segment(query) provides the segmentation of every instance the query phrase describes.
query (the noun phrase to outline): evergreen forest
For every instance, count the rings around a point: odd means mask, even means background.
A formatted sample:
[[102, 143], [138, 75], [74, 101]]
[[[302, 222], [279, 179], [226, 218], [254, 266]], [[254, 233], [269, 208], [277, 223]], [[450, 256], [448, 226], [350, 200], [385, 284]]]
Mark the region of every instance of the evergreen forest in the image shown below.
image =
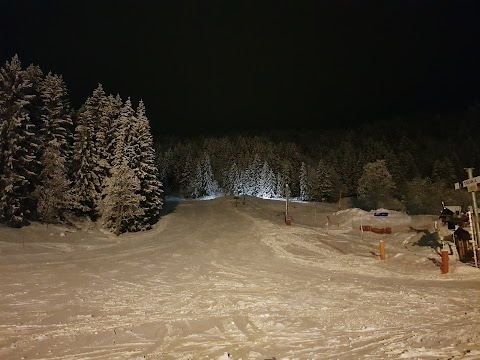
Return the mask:
[[[351, 205], [365, 209], [388, 208], [414, 214], [438, 214], [442, 209], [442, 203], [468, 206], [470, 198], [466, 189], [454, 190], [454, 184], [467, 178], [465, 167], [480, 168], [480, 156], [475, 126], [480, 120], [480, 106], [473, 104], [459, 113], [419, 114], [368, 122], [346, 128], [327, 128], [315, 131], [298, 129], [284, 130], [272, 129], [269, 133], [249, 132], [184, 136], [152, 132], [143, 100], [134, 105], [130, 98], [106, 93], [100, 83], [77, 110], [70, 105], [68, 89], [61, 75], [46, 73], [37, 65], [24, 66], [16, 55], [0, 69], [0, 221], [8, 226], [21, 227], [34, 220], [46, 223], [66, 223], [84, 218], [99, 222], [113, 233], [148, 230], [158, 221], [167, 195], [194, 199], [208, 197], [245, 195], [274, 199], [289, 196], [299, 200], [334, 203], [347, 198]], [[294, 119], [298, 124], [319, 119]], [[162, 122], [170, 119], [155, 119]]]

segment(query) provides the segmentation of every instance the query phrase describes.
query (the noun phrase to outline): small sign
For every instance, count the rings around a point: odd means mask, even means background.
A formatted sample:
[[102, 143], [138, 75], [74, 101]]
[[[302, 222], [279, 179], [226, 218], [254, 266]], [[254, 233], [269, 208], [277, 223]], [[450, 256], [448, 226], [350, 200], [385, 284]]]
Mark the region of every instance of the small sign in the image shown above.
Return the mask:
[[384, 217], [388, 216], [388, 212], [381, 212], [377, 213], [374, 213], [374, 216]]
[[476, 183], [475, 184], [471, 184], [467, 185], [467, 188], [468, 192], [473, 192], [477, 191], [478, 187]]
[[462, 182], [462, 186], [464, 187], [468, 187], [468, 185], [475, 184], [476, 184], [480, 183], [480, 176], [475, 177], [470, 179], [467, 179]]

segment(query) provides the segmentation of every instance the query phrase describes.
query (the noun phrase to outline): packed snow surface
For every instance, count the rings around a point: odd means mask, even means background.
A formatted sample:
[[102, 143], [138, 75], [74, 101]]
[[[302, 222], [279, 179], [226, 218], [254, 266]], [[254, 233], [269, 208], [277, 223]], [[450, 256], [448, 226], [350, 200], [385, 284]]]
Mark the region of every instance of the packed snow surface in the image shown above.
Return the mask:
[[[441, 242], [435, 230], [435, 216], [410, 216], [381, 209], [376, 212], [389, 212], [383, 219], [358, 209], [338, 210], [334, 204], [291, 203], [289, 208], [292, 225], [284, 224], [284, 202], [250, 198], [245, 200], [225, 197], [204, 201], [175, 200], [166, 204], [167, 211], [151, 231], [114, 236], [89, 223], [80, 229], [35, 224], [21, 229], [0, 227], [0, 359], [243, 359], [480, 359], [480, 270], [470, 263], [461, 263], [451, 256], [448, 274], [441, 274], [439, 250]], [[360, 231], [361, 225], [377, 226], [380, 221], [392, 228], [391, 235]], [[385, 242], [386, 260], [379, 260], [378, 247], [380, 240]]]

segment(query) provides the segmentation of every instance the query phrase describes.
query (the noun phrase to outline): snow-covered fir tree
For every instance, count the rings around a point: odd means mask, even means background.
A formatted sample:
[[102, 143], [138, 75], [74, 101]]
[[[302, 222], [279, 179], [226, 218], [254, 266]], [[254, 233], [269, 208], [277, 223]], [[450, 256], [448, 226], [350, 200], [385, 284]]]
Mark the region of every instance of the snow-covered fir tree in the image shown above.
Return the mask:
[[102, 173], [106, 176], [110, 176], [110, 170], [113, 165], [113, 161], [116, 144], [116, 140], [118, 133], [118, 120], [123, 104], [123, 102], [119, 94], [115, 98], [112, 94], [103, 99], [102, 106], [101, 117], [99, 121], [102, 132], [98, 138], [99, 157], [101, 158], [101, 163]]
[[283, 192], [285, 192], [285, 186], [288, 185], [290, 190], [290, 195], [291, 197], [295, 196], [296, 189], [293, 185], [292, 187], [293, 179], [291, 165], [289, 161], [288, 160], [284, 160], [281, 165], [281, 171], [284, 183], [283, 186]]
[[303, 163], [302, 161], [301, 165], [299, 177], [299, 187], [300, 199], [304, 201], [309, 200], [309, 193], [308, 174], [307, 167], [304, 161]]
[[284, 197], [285, 195], [285, 186], [286, 184], [285, 179], [282, 173], [283, 172], [277, 172], [276, 180], [277, 178], [276, 185], [276, 189], [275, 194], [276, 192], [276, 197]]
[[170, 188], [172, 185], [172, 178], [173, 170], [175, 165], [174, 162], [174, 153], [172, 148], [167, 148], [169, 149], [165, 152], [160, 160], [159, 172], [159, 176], [162, 183], [166, 188]]
[[137, 193], [140, 189], [140, 180], [135, 176], [134, 172], [127, 163], [126, 159], [122, 159], [120, 163], [113, 166], [111, 170], [111, 175], [105, 179], [105, 184], [102, 195], [103, 198], [101, 207], [103, 224], [105, 228], [109, 229], [117, 235], [127, 230], [129, 220], [135, 217], [141, 216], [144, 212], [139, 203], [144, 199]]
[[23, 69], [19, 59], [16, 54], [11, 60], [6, 62], [5, 66], [0, 69], [0, 208], [0, 220], [8, 225], [18, 227], [27, 223], [27, 219], [33, 209], [34, 201], [32, 194], [38, 174], [39, 162], [36, 156], [39, 152], [39, 142], [35, 132], [35, 125], [31, 122], [28, 107], [35, 95], [28, 95], [31, 90], [32, 85], [28, 78], [27, 73]]
[[[33, 125], [33, 128], [38, 135], [43, 127], [42, 113], [43, 111], [42, 87], [44, 86], [45, 76], [42, 70], [38, 65], [30, 64], [25, 71], [26, 73], [25, 78], [32, 84], [28, 91], [28, 95], [33, 95], [26, 108], [28, 112], [30, 117], [30, 121]], [[37, 156], [39, 159], [42, 154], [42, 149], [40, 146]]]
[[[20, 226], [27, 223], [27, 218], [36, 215], [46, 222], [59, 221], [68, 202], [70, 208], [74, 207], [95, 219], [99, 214], [99, 206], [103, 196], [112, 198], [112, 184], [120, 184], [110, 169], [116, 165], [115, 175], [125, 174], [124, 164], [128, 165], [140, 185], [135, 195], [141, 200], [138, 205], [139, 211], [127, 211], [121, 222], [129, 225], [128, 230], [145, 230], [158, 220], [162, 206], [162, 184], [159, 179], [153, 140], [144, 105], [141, 100], [135, 114], [129, 98], [124, 107], [120, 97], [106, 96], [100, 83], [75, 116], [75, 129], [66, 86], [61, 76], [49, 73], [45, 76], [38, 66], [32, 65], [23, 70], [19, 58], [15, 55], [0, 71], [0, 220], [12, 226]], [[123, 132], [122, 143], [122, 160], [112, 154], [118, 149], [117, 132], [121, 128]], [[210, 192], [219, 187], [207, 175], [202, 178], [209, 180], [204, 185]], [[67, 174], [71, 170], [72, 181], [71, 186]], [[68, 169], [67, 162], [72, 163], [72, 168]]]
[[202, 167], [202, 188], [204, 196], [213, 196], [217, 195], [219, 191], [219, 187], [218, 183], [214, 177], [209, 155], [206, 151], [203, 156]]
[[193, 162], [190, 153], [188, 153], [186, 157], [183, 165], [180, 179], [179, 183], [180, 187], [180, 192], [183, 196], [188, 197], [190, 197], [192, 192], [191, 191], [191, 187], [194, 172], [195, 168], [193, 166]]
[[203, 177], [202, 164], [200, 160], [198, 160], [196, 166], [194, 175], [189, 186], [190, 192], [190, 197], [195, 198], [193, 199], [203, 196]]
[[275, 194], [275, 176], [267, 161], [265, 159], [260, 173], [260, 177], [258, 185], [258, 191], [257, 196], [264, 198], [273, 198]]
[[159, 179], [158, 170], [156, 163], [156, 157], [154, 147], [153, 137], [150, 130], [149, 122], [147, 117], [144, 102], [140, 100], [136, 113], [136, 121], [130, 126], [130, 135], [129, 139], [133, 142], [127, 147], [133, 149], [132, 157], [128, 162], [140, 182], [140, 187], [138, 193], [142, 198], [140, 205], [143, 211], [143, 215], [132, 218], [129, 225], [129, 231], [140, 231], [150, 229], [152, 225], [158, 221], [161, 211], [163, 203], [162, 196], [163, 191], [162, 184]]
[[97, 210], [101, 197], [100, 189], [101, 185], [98, 174], [97, 159], [92, 148], [94, 146], [92, 136], [84, 118], [81, 118], [75, 130], [74, 139], [74, 145], [73, 162], [75, 167], [75, 171], [73, 175], [73, 193], [75, 194], [77, 201], [74, 205], [83, 213], [90, 215], [93, 219], [97, 217]]
[[244, 185], [244, 194], [253, 196], [257, 196], [259, 191], [259, 187], [258, 187], [262, 165], [259, 155], [255, 154], [251, 162], [245, 171], [244, 182], [243, 187]]
[[341, 142], [336, 150], [336, 156], [335, 163], [332, 164], [336, 170], [347, 190], [347, 194], [351, 195], [355, 193], [356, 189], [357, 181], [361, 174], [362, 169], [359, 165], [360, 163], [358, 160], [358, 151], [356, 151], [351, 139], [346, 140]]
[[242, 192], [242, 183], [239, 170], [236, 163], [234, 161], [230, 169], [230, 176], [232, 188], [232, 194], [236, 196], [238, 196], [245, 193]]
[[101, 197], [103, 180], [109, 173], [109, 169], [110, 165], [105, 158], [108, 152], [107, 135], [107, 129], [104, 128], [108, 114], [108, 100], [101, 84], [100, 83], [78, 112], [78, 118], [74, 136], [74, 180], [73, 185], [79, 200], [81, 210], [95, 219], [97, 215], [98, 207]]
[[132, 225], [133, 219], [145, 213], [139, 204], [146, 199], [139, 194], [140, 188], [140, 181], [131, 167], [130, 164], [133, 158], [131, 127], [136, 120], [129, 97], [122, 108], [118, 123], [118, 134], [116, 140], [116, 146], [110, 176], [104, 179], [101, 207], [102, 219], [104, 226], [112, 231], [117, 235], [128, 230]]
[[[73, 123], [70, 114], [70, 106], [69, 106], [67, 89], [62, 77], [51, 73], [48, 73], [41, 85], [41, 113], [42, 127], [40, 131], [40, 135], [45, 152], [48, 148], [58, 150], [58, 154], [62, 159], [62, 167], [72, 157], [71, 146], [73, 142]], [[55, 152], [50, 150], [50, 154]]]
[[202, 158], [197, 163], [195, 173], [189, 186], [190, 190], [190, 196], [193, 198], [197, 198], [207, 196], [216, 196], [219, 192], [219, 187], [218, 183], [214, 177], [212, 167], [210, 162], [210, 158], [207, 152], [204, 152]]
[[37, 202], [37, 213], [40, 219], [47, 223], [51, 223], [58, 222], [62, 219], [64, 211], [68, 208], [74, 200], [70, 191], [70, 184], [65, 169], [65, 159], [60, 152], [61, 147], [54, 138], [49, 144], [42, 157], [41, 161], [43, 169], [40, 174], [40, 185], [38, 185], [33, 194]]
[[[87, 119], [92, 136], [94, 146], [92, 149], [92, 154], [97, 160], [96, 172], [99, 179], [100, 184], [102, 184], [104, 178], [108, 176], [111, 165], [108, 161], [109, 140], [110, 142], [114, 139], [108, 136], [111, 135], [111, 128], [116, 118], [117, 114], [114, 114], [117, 110], [115, 102], [110, 103], [111, 98], [107, 97], [102, 85], [98, 84], [97, 88], [93, 91], [92, 95], [85, 101], [85, 111], [82, 113]], [[100, 187], [97, 192], [101, 193], [102, 189]]]
[[332, 196], [333, 192], [333, 185], [331, 177], [330, 169], [327, 165], [323, 159], [320, 159], [317, 166], [316, 171], [316, 197], [315, 195], [317, 201], [325, 202], [330, 200]]
[[233, 160], [230, 166], [224, 173], [224, 189], [226, 193], [232, 195], [237, 196], [242, 193], [242, 188], [241, 184], [239, 171], [236, 162]]

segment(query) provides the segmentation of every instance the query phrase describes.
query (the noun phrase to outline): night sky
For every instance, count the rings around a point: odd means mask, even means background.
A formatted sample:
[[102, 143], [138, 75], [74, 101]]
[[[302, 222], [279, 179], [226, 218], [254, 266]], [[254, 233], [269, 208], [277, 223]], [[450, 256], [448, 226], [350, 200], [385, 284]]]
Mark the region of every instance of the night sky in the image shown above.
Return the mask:
[[206, 1], [134, 1], [0, 0], [0, 58], [2, 65], [16, 53], [24, 65], [37, 64], [44, 70], [63, 75], [68, 87], [72, 104], [77, 109], [100, 82], [108, 93], [130, 96], [135, 104], [143, 98], [154, 133], [194, 134], [199, 132], [283, 129], [316, 129], [355, 126], [362, 122], [407, 115], [423, 111], [438, 112], [462, 109], [480, 99], [480, 2], [456, 0], [344, 1], [260, 1]]

